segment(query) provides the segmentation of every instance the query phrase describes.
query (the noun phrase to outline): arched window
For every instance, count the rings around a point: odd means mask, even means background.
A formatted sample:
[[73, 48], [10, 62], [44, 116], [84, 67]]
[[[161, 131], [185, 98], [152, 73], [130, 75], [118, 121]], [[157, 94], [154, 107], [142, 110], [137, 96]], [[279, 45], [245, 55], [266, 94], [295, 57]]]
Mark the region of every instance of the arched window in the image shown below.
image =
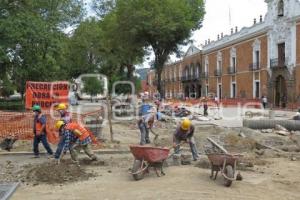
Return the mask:
[[193, 77], [194, 75], [194, 65], [192, 64], [190, 64], [190, 76]]
[[284, 16], [284, 4], [283, 0], [279, 0], [278, 5], [278, 15], [279, 17]]
[[189, 70], [188, 66], [186, 66], [185, 73], [185, 77], [188, 77], [189, 75]]

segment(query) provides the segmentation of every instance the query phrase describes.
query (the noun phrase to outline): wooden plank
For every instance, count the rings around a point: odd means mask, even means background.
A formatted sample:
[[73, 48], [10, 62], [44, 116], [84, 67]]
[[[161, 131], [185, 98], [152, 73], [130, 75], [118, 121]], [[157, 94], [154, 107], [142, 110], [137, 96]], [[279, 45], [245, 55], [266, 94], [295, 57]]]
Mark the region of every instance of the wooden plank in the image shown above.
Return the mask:
[[225, 148], [220, 145], [212, 139], [209, 137], [207, 137], [207, 140], [211, 142], [214, 146], [218, 147], [223, 153], [227, 154], [228, 152]]

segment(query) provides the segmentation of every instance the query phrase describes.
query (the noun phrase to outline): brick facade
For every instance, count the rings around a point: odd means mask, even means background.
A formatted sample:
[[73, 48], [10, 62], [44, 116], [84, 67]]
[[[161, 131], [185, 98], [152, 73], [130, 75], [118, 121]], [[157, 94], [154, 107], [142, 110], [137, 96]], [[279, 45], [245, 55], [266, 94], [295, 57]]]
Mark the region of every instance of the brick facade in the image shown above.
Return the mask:
[[[277, 107], [284, 107], [300, 103], [300, 2], [296, 0], [284, 1], [285, 10], [282, 16], [278, 14], [278, 2], [274, 0], [267, 0], [269, 10], [263, 21], [262, 17], [250, 27], [244, 28], [239, 31], [237, 30], [229, 35], [221, 36], [215, 41], [207, 40], [201, 51], [192, 45], [191, 45], [183, 59], [172, 64], [165, 65], [162, 78], [164, 83], [165, 96], [176, 98], [180, 98], [182, 93], [186, 97], [192, 97], [197, 98], [208, 95], [216, 95], [222, 99], [226, 98], [245, 99], [259, 99], [263, 96], [267, 96], [270, 105]], [[286, 23], [286, 18], [294, 23]], [[277, 20], [282, 17], [284, 20]]]

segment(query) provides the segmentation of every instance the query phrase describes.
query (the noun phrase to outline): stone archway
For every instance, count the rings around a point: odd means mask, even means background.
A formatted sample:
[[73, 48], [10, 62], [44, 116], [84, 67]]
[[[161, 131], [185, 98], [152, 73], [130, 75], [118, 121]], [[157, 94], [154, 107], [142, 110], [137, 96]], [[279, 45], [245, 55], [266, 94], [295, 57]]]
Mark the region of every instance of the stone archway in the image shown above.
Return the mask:
[[202, 94], [202, 85], [198, 84], [197, 87], [197, 98], [201, 98]]
[[194, 84], [192, 84], [190, 88], [190, 96], [188, 97], [192, 98], [196, 98], [197, 96], [196, 92], [196, 88]]
[[285, 107], [287, 102], [287, 91], [286, 82], [285, 78], [281, 75], [280, 75], [276, 77], [274, 91], [274, 98], [275, 106], [278, 107]]
[[185, 96], [185, 97], [189, 97], [190, 92], [189, 91], [189, 86], [187, 84], [185, 87], [185, 92], [184, 90]]

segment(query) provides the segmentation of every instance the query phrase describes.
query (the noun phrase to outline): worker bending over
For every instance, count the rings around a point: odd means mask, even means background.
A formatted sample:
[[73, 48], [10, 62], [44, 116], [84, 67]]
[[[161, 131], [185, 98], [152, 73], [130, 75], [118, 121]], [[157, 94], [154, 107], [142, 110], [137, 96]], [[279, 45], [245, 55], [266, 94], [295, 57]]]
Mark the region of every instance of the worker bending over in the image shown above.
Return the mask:
[[140, 145], [150, 144], [148, 143], [150, 143], [149, 132], [149, 131], [153, 126], [155, 119], [156, 114], [154, 110], [152, 109], [150, 109], [145, 115], [141, 116], [139, 120], [138, 121], [138, 126], [140, 130], [141, 135], [140, 136]]
[[179, 153], [180, 145], [182, 142], [186, 142], [189, 143], [193, 158], [194, 161], [198, 160], [199, 157], [195, 141], [193, 134], [194, 134], [194, 127], [189, 119], [185, 118], [185, 120], [184, 118], [178, 127], [177, 127], [175, 132], [173, 136], [173, 145], [175, 153]]
[[77, 123], [73, 122], [66, 124], [61, 120], [60, 120], [56, 122], [56, 127], [59, 131], [61, 135], [62, 138], [60, 142], [64, 143], [62, 144], [64, 145], [58, 145], [58, 147], [55, 154], [55, 158], [59, 164], [59, 162], [62, 152], [65, 151], [70, 150], [71, 157], [74, 162], [79, 163], [78, 159], [78, 155], [82, 149], [93, 161], [97, 160], [97, 156], [93, 153], [92, 148], [92, 140], [88, 131]]

